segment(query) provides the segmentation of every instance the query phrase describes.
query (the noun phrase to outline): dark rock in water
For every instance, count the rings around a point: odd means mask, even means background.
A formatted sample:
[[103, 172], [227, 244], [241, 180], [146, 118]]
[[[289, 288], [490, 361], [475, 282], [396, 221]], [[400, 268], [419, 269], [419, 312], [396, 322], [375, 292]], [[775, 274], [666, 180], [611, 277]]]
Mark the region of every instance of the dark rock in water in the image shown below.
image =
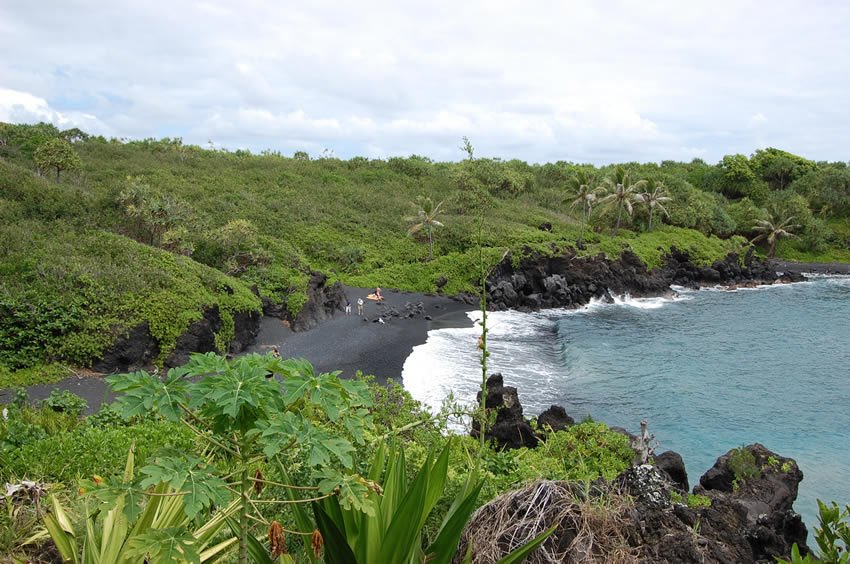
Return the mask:
[[425, 320], [430, 321], [432, 320], [432, 316], [428, 315], [425, 315], [424, 318]]
[[[803, 473], [793, 459], [782, 457], [757, 443], [738, 449], [734, 449], [719, 457], [713, 466], [700, 479], [700, 486], [704, 491], [713, 490], [728, 493], [735, 492], [739, 498], [749, 498], [764, 505], [760, 508], [772, 511], [786, 511], [791, 509], [798, 492], [798, 487], [803, 478]], [[750, 473], [752, 477], [739, 477], [736, 484], [736, 468], [742, 474], [741, 468]], [[751, 517], [757, 517], [759, 512], [751, 511]]]
[[780, 281], [784, 283], [794, 283], [806, 281], [806, 277], [802, 273], [796, 272], [783, 272], [780, 277]]
[[667, 451], [654, 457], [654, 466], [668, 476], [673, 483], [681, 490], [685, 492], [689, 491], [689, 483], [686, 468], [683, 459], [678, 453], [671, 451]]
[[[489, 410], [496, 410], [496, 420], [494, 425], [486, 429], [485, 438], [493, 442], [498, 448], [519, 448], [524, 446], [532, 448], [537, 445], [538, 439], [529, 423], [523, 416], [523, 409], [519, 401], [516, 387], [504, 386], [503, 377], [499, 372], [490, 376], [486, 381], [487, 395], [485, 401], [485, 407]], [[472, 437], [478, 437], [480, 432], [480, 422], [474, 418], [472, 426]], [[477, 401], [481, 402], [481, 391], [477, 395]]]
[[570, 426], [575, 424], [574, 419], [567, 414], [564, 408], [560, 406], [552, 405], [538, 416], [537, 420], [538, 428], [543, 429], [550, 428], [555, 432], [563, 430]]
[[152, 363], [159, 353], [159, 346], [151, 334], [148, 323], [144, 322], [132, 329], [122, 336], [106, 351], [101, 359], [93, 364], [92, 369], [101, 373], [127, 372], [141, 368]]

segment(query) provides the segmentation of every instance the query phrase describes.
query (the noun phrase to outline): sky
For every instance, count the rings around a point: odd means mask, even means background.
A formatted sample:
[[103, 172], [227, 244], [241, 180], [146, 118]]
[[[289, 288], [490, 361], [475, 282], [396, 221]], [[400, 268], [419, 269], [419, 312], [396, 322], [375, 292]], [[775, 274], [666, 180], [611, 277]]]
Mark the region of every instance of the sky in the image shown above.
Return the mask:
[[232, 149], [325, 152], [344, 158], [360, 155], [372, 158], [417, 154], [440, 160], [460, 160], [461, 137], [469, 136], [478, 155], [539, 162], [562, 160], [597, 163], [702, 159], [714, 163], [724, 155], [774, 146], [817, 160], [850, 160], [850, 2], [821, 0], [653, 1], [634, 2], [597, 0], [525, 1], [336, 2], [129, 0], [50, 0], [43, 2], [0, 0], [0, 121], [23, 123], [44, 121], [116, 138], [180, 137], [187, 143]]

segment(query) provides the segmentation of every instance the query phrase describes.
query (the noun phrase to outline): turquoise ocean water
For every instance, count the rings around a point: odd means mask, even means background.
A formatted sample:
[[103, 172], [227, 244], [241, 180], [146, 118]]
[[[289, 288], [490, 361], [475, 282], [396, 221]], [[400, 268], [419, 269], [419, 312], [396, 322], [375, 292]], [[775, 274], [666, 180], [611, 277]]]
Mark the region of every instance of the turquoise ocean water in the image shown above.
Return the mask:
[[[680, 291], [678, 298], [618, 299], [616, 304], [593, 304], [581, 310], [556, 310], [532, 314], [507, 312], [491, 315], [492, 370], [503, 372], [507, 384], [517, 387], [527, 415], [536, 414], [552, 404], [563, 405], [576, 420], [588, 414], [609, 424], [637, 430], [640, 419], [647, 419], [662, 451], [672, 449], [684, 456], [692, 486], [718, 456], [739, 445], [760, 442], [782, 455], [796, 458], [805, 475], [795, 507], [810, 526], [816, 524], [816, 498], [850, 504], [850, 278], [817, 278], [804, 283], [733, 291], [712, 290]], [[435, 407], [452, 391], [457, 398], [473, 399], [479, 382], [475, 345], [478, 332], [475, 328], [440, 329], [429, 334], [428, 343], [415, 348], [404, 369], [404, 384], [415, 397]]]

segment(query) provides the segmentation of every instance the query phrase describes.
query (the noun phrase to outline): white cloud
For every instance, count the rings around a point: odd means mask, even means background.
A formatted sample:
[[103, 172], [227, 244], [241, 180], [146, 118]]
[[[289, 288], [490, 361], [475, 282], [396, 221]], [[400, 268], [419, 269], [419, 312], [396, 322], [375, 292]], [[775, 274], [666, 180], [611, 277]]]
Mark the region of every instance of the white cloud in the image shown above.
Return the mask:
[[76, 127], [97, 134], [104, 134], [109, 129], [96, 116], [81, 112], [61, 112], [51, 108], [46, 100], [25, 92], [20, 92], [15, 90], [0, 88], [0, 121], [10, 123], [50, 122], [61, 129]]
[[843, 138], [850, 120], [844, 93], [850, 88], [850, 38], [843, 32], [850, 23], [850, 4], [822, 3], [815, 9], [790, 0], [777, 0], [768, 11], [759, 4], [724, 0], [684, 3], [667, 0], [638, 4], [609, 0], [519, 4], [502, 0], [416, 4], [371, 0], [355, 3], [322, 2], [296, 4], [249, 0], [238, 9], [224, 0], [204, 0], [194, 3], [117, 1], [96, 7], [58, 5], [46, 15], [37, 6], [0, 4], [0, 29], [4, 36], [4, 56], [0, 62], [0, 87], [17, 92], [17, 103], [0, 102], [0, 119], [72, 121], [121, 136], [182, 136], [187, 142], [290, 151], [327, 146], [341, 156], [419, 153], [442, 159], [460, 159], [459, 136], [469, 135], [481, 154], [540, 161], [554, 159], [585, 161], [688, 159], [698, 155], [712, 161], [731, 151], [748, 153], [765, 143], [821, 159], [845, 159]]
[[751, 116], [748, 123], [750, 128], [754, 128], [759, 126], [768, 122], [768, 118], [761, 112], [757, 112]]

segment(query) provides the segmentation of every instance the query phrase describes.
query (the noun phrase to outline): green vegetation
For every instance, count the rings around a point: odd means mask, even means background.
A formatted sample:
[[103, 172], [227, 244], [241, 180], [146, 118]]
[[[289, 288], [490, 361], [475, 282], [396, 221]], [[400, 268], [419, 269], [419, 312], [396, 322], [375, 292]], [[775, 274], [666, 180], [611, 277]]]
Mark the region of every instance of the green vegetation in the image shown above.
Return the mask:
[[734, 475], [733, 487], [736, 491], [745, 480], [757, 478], [762, 475], [762, 470], [759, 468], [754, 455], [751, 451], [743, 447], [733, 449], [729, 457], [728, 464]]
[[[582, 254], [604, 253], [612, 258], [629, 248], [653, 267], [673, 245], [688, 251], [705, 264], [742, 248], [768, 217], [794, 218], [797, 238], [767, 241], [766, 251], [787, 259], [850, 261], [850, 174], [845, 163], [817, 163], [774, 149], [759, 150], [751, 157], [731, 154], [714, 166], [698, 160], [599, 167], [565, 162], [538, 164], [475, 157], [468, 141], [463, 148], [468, 158], [459, 163], [434, 162], [421, 156], [383, 160], [314, 158], [303, 152], [291, 158], [272, 152], [206, 150], [171, 139], [124, 142], [89, 136], [78, 130], [60, 131], [52, 125], [0, 125], [0, 261], [0, 379], [6, 385], [56, 378], [13, 371], [58, 362], [87, 366], [121, 336], [146, 323], [159, 347], [158, 364], [167, 360], [178, 335], [210, 308], [219, 307], [224, 324], [216, 341], [224, 353], [231, 335], [233, 314], [260, 309], [260, 296], [285, 306], [292, 317], [304, 306], [310, 272], [317, 269], [351, 285], [433, 292], [444, 278], [443, 293], [477, 292], [482, 256], [488, 269], [510, 250], [517, 259], [527, 252], [559, 253], [578, 245]], [[428, 235], [428, 247], [405, 235], [411, 202], [424, 193], [413, 227]], [[34, 174], [49, 167], [59, 181]], [[486, 209], [486, 228], [479, 235], [481, 211]]]
[[[16, 523], [0, 522], [3, 555], [32, 556], [44, 548], [45, 526], [62, 556], [83, 562], [132, 561], [146, 554], [155, 559], [171, 548], [209, 558], [219, 549], [226, 558], [265, 562], [291, 555], [299, 561], [371, 561], [375, 550], [394, 551], [387, 561], [405, 561], [404, 555], [427, 555], [449, 562], [463, 528], [473, 510], [504, 492], [544, 476], [554, 480], [612, 478], [629, 465], [633, 455], [624, 436], [590, 420], [553, 435], [540, 448], [501, 452], [466, 435], [446, 439], [446, 418], [430, 416], [398, 385], [378, 386], [363, 378], [344, 382], [332, 374], [316, 375], [307, 363], [252, 355], [232, 361], [211, 354], [194, 356], [184, 368], [172, 369], [163, 381], [140, 372], [110, 378], [121, 395], [118, 402], [87, 418], [74, 413], [81, 400], [65, 394], [35, 408], [21, 395], [0, 424], [0, 479], [12, 484], [25, 480], [54, 484], [37, 520], [31, 500], [15, 502]], [[20, 444], [10, 440], [8, 428], [27, 424], [33, 432]], [[47, 511], [44, 527], [37, 523]], [[92, 534], [102, 540], [93, 546]]]
[[828, 505], [818, 499], [819, 513], [819, 524], [815, 529], [815, 539], [820, 553], [816, 559], [812, 554], [802, 556], [796, 543], [793, 547], [790, 561], [778, 559], [779, 564], [814, 564], [818, 562], [825, 564], [847, 564], [850, 560], [850, 508], [850, 504], [842, 510], [834, 501]]
[[443, 227], [443, 224], [437, 220], [442, 211], [443, 201], [435, 205], [429, 197], [418, 196], [416, 200], [416, 205], [418, 209], [417, 216], [409, 221], [416, 221], [408, 230], [408, 234], [413, 235], [423, 230], [427, 233], [429, 246], [429, 261], [433, 259], [433, 229], [436, 227]]
[[693, 509], [697, 509], [711, 506], [711, 500], [709, 497], [699, 494], [686, 493], [684, 495], [676, 491], [671, 491], [670, 499], [672, 503], [685, 505]]
[[60, 179], [60, 173], [63, 171], [72, 171], [81, 169], [81, 162], [79, 157], [68, 142], [60, 138], [52, 138], [38, 146], [34, 154], [34, 159], [39, 169], [44, 171], [55, 170], [57, 183]]

